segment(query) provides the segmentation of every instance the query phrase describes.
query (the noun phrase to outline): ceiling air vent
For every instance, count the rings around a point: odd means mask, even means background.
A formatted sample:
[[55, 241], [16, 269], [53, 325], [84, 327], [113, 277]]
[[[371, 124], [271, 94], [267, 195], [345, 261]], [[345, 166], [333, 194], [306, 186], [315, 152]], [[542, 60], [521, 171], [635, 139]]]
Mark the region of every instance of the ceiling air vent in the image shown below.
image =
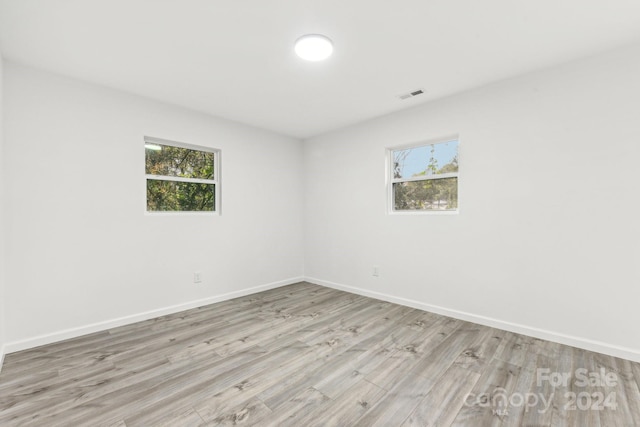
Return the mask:
[[425, 92], [421, 89], [418, 89], [411, 92], [397, 96], [399, 97], [399, 99], [403, 100], [408, 99], [422, 94]]

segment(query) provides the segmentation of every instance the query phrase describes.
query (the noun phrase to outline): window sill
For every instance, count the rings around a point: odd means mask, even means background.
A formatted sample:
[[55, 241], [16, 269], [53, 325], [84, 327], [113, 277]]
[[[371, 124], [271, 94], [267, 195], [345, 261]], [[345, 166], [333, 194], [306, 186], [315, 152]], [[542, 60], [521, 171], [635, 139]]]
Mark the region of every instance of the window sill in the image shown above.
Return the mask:
[[208, 211], [210, 212], [186, 211], [169, 211], [165, 212], [145, 211], [145, 216], [156, 216], [160, 217], [167, 216], [220, 216], [220, 212], [214, 212]]
[[425, 215], [432, 215], [436, 216], [445, 215], [445, 216], [450, 215], [459, 215], [459, 210], [441, 211], [419, 211], [388, 211], [387, 214], [390, 215], [406, 216]]

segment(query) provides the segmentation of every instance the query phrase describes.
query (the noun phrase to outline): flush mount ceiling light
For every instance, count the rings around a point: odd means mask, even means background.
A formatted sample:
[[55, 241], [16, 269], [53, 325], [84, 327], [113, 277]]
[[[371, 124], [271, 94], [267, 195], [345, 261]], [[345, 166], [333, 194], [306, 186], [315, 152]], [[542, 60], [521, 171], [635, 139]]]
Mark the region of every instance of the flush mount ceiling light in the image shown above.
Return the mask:
[[310, 34], [300, 37], [295, 44], [295, 53], [301, 58], [310, 61], [320, 61], [329, 57], [333, 51], [333, 44], [329, 38], [323, 35], [317, 34]]

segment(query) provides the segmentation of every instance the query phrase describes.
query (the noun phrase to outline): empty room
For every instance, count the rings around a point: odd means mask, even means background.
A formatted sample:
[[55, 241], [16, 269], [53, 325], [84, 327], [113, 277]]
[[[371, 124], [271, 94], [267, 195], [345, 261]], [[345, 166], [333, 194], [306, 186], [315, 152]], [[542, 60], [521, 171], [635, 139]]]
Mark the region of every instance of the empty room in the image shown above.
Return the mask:
[[0, 0], [0, 426], [341, 426], [557, 426], [640, 427], [640, 3], [636, 0], [460, 0], [342, 0]]

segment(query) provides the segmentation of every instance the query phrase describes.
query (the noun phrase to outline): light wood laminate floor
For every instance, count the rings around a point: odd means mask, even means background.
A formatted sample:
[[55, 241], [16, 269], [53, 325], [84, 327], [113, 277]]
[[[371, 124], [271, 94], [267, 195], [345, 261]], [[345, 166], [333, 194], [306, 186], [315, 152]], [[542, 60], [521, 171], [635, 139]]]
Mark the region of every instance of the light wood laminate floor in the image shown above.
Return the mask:
[[[0, 377], [0, 425], [74, 426], [197, 426], [202, 425], [323, 426], [640, 426], [639, 364], [314, 285], [301, 283], [8, 355]], [[606, 381], [595, 381], [602, 375]]]

